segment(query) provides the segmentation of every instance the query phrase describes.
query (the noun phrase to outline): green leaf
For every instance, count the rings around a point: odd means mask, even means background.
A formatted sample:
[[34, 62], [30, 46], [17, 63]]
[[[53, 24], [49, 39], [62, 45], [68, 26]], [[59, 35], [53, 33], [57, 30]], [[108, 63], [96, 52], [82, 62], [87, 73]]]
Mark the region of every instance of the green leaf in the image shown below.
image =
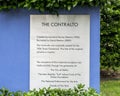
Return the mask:
[[39, 0], [31, 0], [32, 4], [33, 3], [37, 1]]
[[71, 6], [68, 5], [67, 8], [67, 10], [71, 11], [69, 10], [71, 10]]

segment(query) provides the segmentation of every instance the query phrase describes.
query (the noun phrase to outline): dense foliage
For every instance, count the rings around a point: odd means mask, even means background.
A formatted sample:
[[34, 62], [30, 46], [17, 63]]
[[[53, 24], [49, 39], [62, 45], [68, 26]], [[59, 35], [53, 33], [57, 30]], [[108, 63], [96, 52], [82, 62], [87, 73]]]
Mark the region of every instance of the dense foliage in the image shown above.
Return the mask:
[[0, 91], [0, 96], [101, 96], [93, 89], [89, 89], [87, 90], [83, 87], [85, 86], [80, 84], [76, 87], [73, 88], [75, 89], [58, 89], [44, 88], [37, 90], [39, 91], [35, 90], [36, 89], [27, 92], [23, 92], [19, 91], [15, 92], [11, 92], [8, 90], [4, 88], [1, 88]]
[[101, 7], [101, 65], [104, 67], [111, 68], [115, 71], [117, 66], [118, 68], [120, 65], [120, 0], [107, 0], [107, 2], [103, 5], [105, 6]]
[[82, 6], [84, 5], [91, 6], [95, 6], [99, 5], [99, 0], [0, 0], [0, 10], [6, 10], [20, 8], [35, 9], [43, 12], [44, 11], [54, 12], [58, 10], [56, 9], [65, 9], [69, 10], [74, 7], [78, 5]]
[[116, 67], [120, 66], [120, 31], [120, 0], [0, 0], [0, 10], [5, 10], [21, 8], [31, 9], [35, 9], [40, 11], [42, 12], [47, 11], [55, 13], [57, 12], [57, 9], [63, 9], [72, 10], [70, 9], [78, 5], [81, 6], [100, 6], [101, 10], [101, 65], [105, 67], [112, 68], [114, 71]]

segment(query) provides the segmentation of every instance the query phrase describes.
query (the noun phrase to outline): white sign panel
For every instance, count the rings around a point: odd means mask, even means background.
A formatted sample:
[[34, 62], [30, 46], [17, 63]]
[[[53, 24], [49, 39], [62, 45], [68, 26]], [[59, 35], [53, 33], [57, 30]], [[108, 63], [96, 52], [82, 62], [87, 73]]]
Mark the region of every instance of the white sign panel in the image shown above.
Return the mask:
[[86, 87], [89, 87], [89, 83], [90, 83], [89, 79], [90, 75], [90, 16], [88, 15], [58, 15], [60, 16], [52, 15], [31, 15], [30, 18], [30, 89], [36, 88], [36, 89], [45, 87], [58, 88], [72, 88], [78, 84], [81, 83], [86, 85]]

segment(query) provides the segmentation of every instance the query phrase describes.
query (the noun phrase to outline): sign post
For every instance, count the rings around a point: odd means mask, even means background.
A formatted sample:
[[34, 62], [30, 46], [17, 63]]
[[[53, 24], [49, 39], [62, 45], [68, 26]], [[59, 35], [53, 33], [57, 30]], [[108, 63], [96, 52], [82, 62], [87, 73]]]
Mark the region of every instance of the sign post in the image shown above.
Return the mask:
[[86, 85], [86, 87], [91, 87], [95, 89], [99, 92], [100, 82], [100, 18], [99, 7], [82, 7], [77, 6], [70, 11], [64, 10], [59, 10], [59, 16], [53, 15], [46, 13], [40, 13], [34, 10], [29, 11], [24, 9], [12, 10], [8, 12], [0, 12], [0, 88], [5, 87], [13, 91], [21, 90], [22, 91], [27, 91], [30, 89], [42, 87], [65, 88], [71, 88], [77, 84], [82, 83]]

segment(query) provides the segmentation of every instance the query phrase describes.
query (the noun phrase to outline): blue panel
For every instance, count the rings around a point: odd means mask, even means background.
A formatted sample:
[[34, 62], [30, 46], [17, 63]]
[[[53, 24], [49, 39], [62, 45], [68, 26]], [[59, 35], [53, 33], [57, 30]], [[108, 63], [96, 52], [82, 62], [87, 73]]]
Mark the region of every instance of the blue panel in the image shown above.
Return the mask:
[[[0, 12], [0, 88], [3, 87], [5, 87], [13, 91], [20, 90], [24, 91], [28, 91], [29, 89], [29, 60], [29, 54], [30, 46], [29, 48], [30, 42], [30, 14], [40, 14], [39, 12], [35, 11], [19, 10], [15, 10], [17, 11], [4, 12]], [[91, 22], [90, 23], [91, 40], [90, 41], [91, 45], [90, 52], [90, 86], [94, 88], [99, 92], [100, 82], [100, 73], [99, 75], [100, 67], [100, 16], [99, 9], [98, 7], [86, 8], [88, 7], [83, 8], [77, 7], [69, 11], [63, 10], [59, 10], [59, 13], [62, 14], [89, 14]]]
[[8, 12], [10, 13], [2, 12], [0, 14], [0, 87], [6, 87], [12, 90], [22, 90], [27, 91], [29, 87], [29, 52], [29, 14], [28, 14], [25, 12], [17, 11], [19, 12]]

